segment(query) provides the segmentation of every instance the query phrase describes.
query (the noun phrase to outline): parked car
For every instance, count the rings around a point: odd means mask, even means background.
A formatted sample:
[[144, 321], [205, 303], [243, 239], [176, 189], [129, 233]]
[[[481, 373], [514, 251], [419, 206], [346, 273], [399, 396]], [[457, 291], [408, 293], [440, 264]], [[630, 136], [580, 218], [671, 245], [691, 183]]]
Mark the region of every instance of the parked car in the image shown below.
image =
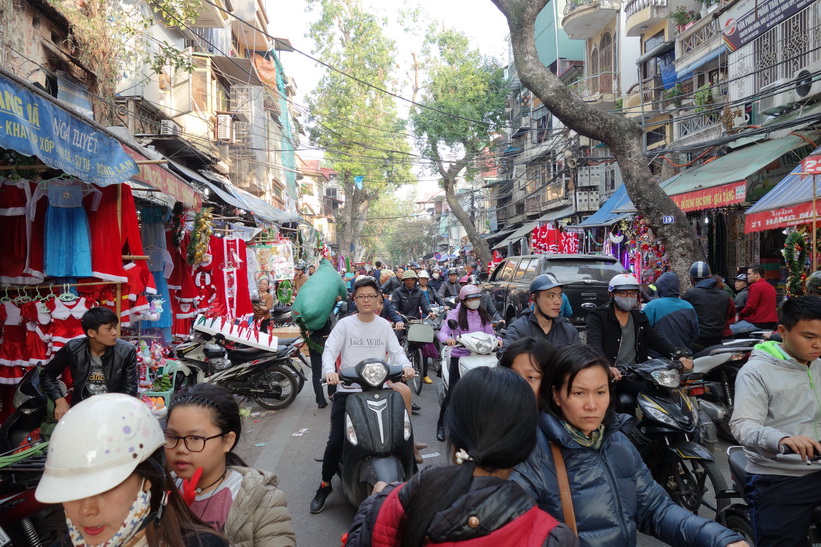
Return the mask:
[[585, 328], [588, 311], [608, 302], [608, 285], [611, 278], [626, 271], [616, 258], [610, 256], [588, 255], [550, 254], [552, 255], [529, 255], [509, 257], [502, 261], [492, 273], [486, 286], [491, 292], [497, 309], [509, 325], [529, 304], [529, 284], [535, 276], [544, 273], [552, 273], [561, 283], [568, 283], [563, 288], [573, 309], [573, 315], [569, 319], [577, 328]]

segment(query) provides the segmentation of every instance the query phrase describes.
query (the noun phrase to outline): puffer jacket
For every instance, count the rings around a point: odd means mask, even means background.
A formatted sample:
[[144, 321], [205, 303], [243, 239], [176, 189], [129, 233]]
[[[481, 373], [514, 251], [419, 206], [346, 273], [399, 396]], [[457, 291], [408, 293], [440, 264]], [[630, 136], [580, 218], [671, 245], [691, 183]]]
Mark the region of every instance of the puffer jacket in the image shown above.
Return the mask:
[[[658, 297], [647, 304], [643, 310], [654, 330], [663, 338], [676, 347], [686, 349], [692, 353], [693, 344], [700, 336], [698, 317], [695, 310], [691, 304], [679, 298], [680, 288], [678, 278], [674, 272], [666, 272], [660, 276], [656, 282]], [[664, 355], [650, 348], [648, 353], [653, 357], [670, 357]]]
[[[470, 489], [446, 509], [434, 515], [427, 532], [427, 537], [433, 544], [446, 546], [458, 544], [491, 547], [502, 545], [514, 545], [522, 547], [577, 546], [578, 542], [571, 530], [540, 510], [517, 484], [494, 477], [475, 477]], [[362, 502], [344, 544], [349, 547], [398, 547], [402, 544], [400, 535], [406, 518], [405, 510], [418, 484], [426, 479], [424, 470], [405, 484], [387, 487], [380, 493], [370, 497]], [[476, 517], [481, 525], [471, 527], [468, 522], [470, 517]]]
[[[441, 343], [445, 344], [448, 338], [456, 338], [463, 334], [477, 332], [482, 332], [495, 335], [495, 332], [491, 323], [482, 324], [480, 315], [478, 311], [468, 309], [467, 313], [468, 329], [462, 330], [458, 325], [456, 329], [451, 329], [448, 324], [449, 319], [459, 322], [459, 313], [463, 303], [459, 303], [455, 309], [448, 312], [446, 319], [442, 324], [441, 328], [437, 336]], [[470, 351], [460, 347], [454, 347], [451, 351], [451, 357], [460, 357], [470, 355]]]
[[543, 412], [540, 420], [536, 447], [527, 460], [514, 469], [511, 479], [521, 485], [527, 493], [537, 501], [539, 507], [559, 520], [564, 520], [555, 466], [549, 442], [555, 442], [559, 445], [565, 461], [581, 546], [593, 547], [633, 546], [637, 544], [637, 530], [654, 536], [667, 544], [676, 546], [723, 547], [743, 538], [713, 521], [700, 517], [675, 504], [661, 486], [654, 481], [649, 470], [629, 439], [619, 430], [629, 418], [625, 415], [615, 415], [606, 426], [600, 450], [580, 446], [555, 416]]
[[736, 379], [735, 403], [730, 424], [733, 435], [744, 447], [748, 462], [746, 468], [749, 473], [791, 476], [801, 476], [817, 472], [817, 466], [808, 466], [796, 455], [779, 455], [779, 443], [784, 437], [802, 435], [815, 439], [821, 439], [821, 360], [815, 360], [807, 367], [785, 354], [778, 343], [772, 341], [756, 345], [747, 363], [741, 368]]
[[[53, 401], [63, 397], [58, 378], [68, 367], [74, 383], [74, 389], [71, 403], [75, 405], [86, 397], [85, 387], [91, 368], [90, 348], [88, 339], [84, 337], [71, 340], [55, 354], [52, 360], [41, 370], [40, 381], [47, 396]], [[114, 346], [107, 347], [101, 357], [102, 369], [108, 393], [121, 393], [136, 396], [138, 391], [138, 377], [136, 359], [136, 350], [134, 345], [118, 339]]]
[[502, 351], [518, 339], [528, 337], [543, 337], [555, 347], [558, 348], [581, 343], [578, 331], [564, 316], [560, 315], [553, 319], [550, 331], [546, 335], [541, 327], [533, 310], [525, 310], [520, 317], [512, 322], [507, 328]]
[[[587, 318], [587, 345], [596, 349], [607, 359], [611, 366], [615, 366], [618, 356], [622, 338], [622, 328], [611, 304], [590, 311]], [[637, 310], [632, 310], [631, 312], [635, 332], [636, 352], [637, 364], [648, 360], [651, 347], [659, 354], [668, 358], [675, 353], [676, 347], [656, 333], [645, 314]]]
[[270, 472], [246, 467], [229, 466], [230, 470], [240, 473], [243, 477], [238, 495], [231, 507], [225, 526], [225, 535], [232, 547], [291, 547], [296, 545], [295, 534], [284, 493], [278, 489], [278, 477]]
[[725, 336], [732, 336], [732, 332], [729, 328], [729, 321], [735, 318], [736, 311], [735, 304], [728, 294], [717, 287], [717, 281], [711, 278], [699, 281], [693, 288], [686, 292], [682, 298], [694, 307], [698, 316], [701, 338], [708, 339], [716, 339]]
[[411, 319], [417, 319], [421, 318], [419, 310], [421, 309], [423, 314], [427, 315], [431, 313], [430, 305], [425, 297], [421, 288], [417, 285], [410, 291], [403, 285], [392, 292], [391, 297], [391, 301], [394, 305], [399, 313]]

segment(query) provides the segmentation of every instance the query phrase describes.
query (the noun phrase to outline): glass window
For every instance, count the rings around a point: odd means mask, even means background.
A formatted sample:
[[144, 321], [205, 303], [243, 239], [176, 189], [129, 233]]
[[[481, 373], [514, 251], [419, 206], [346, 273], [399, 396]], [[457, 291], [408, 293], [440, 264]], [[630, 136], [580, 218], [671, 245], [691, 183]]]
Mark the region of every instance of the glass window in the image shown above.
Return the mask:
[[561, 282], [575, 282], [589, 280], [609, 283], [613, 276], [624, 273], [624, 270], [618, 262], [613, 262], [590, 260], [572, 260], [567, 260], [555, 261], [547, 260], [545, 268], [546, 272], [552, 273]]
[[502, 267], [497, 271], [496, 280], [501, 281], [508, 281], [512, 280], [513, 276], [513, 272], [517, 262], [508, 260], [504, 263]]
[[525, 282], [533, 279], [537, 273], [539, 258], [532, 258], [530, 259], [523, 259], [518, 268], [515, 275], [515, 280]]

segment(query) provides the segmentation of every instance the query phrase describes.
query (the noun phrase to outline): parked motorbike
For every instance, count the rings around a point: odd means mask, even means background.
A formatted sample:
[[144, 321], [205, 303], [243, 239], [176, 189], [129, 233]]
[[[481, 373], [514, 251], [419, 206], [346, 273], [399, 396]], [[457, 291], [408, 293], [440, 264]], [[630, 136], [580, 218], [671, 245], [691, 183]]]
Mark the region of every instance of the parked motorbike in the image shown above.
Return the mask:
[[305, 342], [301, 337], [289, 338], [279, 338], [276, 352], [256, 348], [226, 349], [224, 337], [218, 334], [213, 337], [204, 333], [197, 333], [192, 341], [178, 345], [175, 349], [178, 369], [184, 378], [183, 384], [214, 383], [222, 385], [235, 395], [251, 398], [264, 408], [274, 410], [285, 408], [293, 402], [306, 380], [301, 366], [306, 362], [299, 350]]
[[[743, 339], [745, 340], [732, 340], [722, 344], [709, 347], [695, 355], [693, 360], [694, 366], [692, 372], [684, 382], [683, 389], [696, 400], [699, 408], [714, 424], [718, 436], [729, 442], [736, 442], [729, 427], [729, 421], [732, 415], [734, 401], [735, 379], [740, 369], [748, 360], [753, 348], [760, 340]], [[717, 440], [711, 430], [706, 428], [706, 440], [711, 442]]]
[[707, 502], [704, 495], [711, 490], [715, 495], [726, 488], [726, 483], [711, 452], [700, 444], [698, 409], [680, 387], [680, 375], [676, 364], [669, 360], [653, 359], [632, 367], [620, 368], [623, 378], [643, 386], [636, 397], [622, 392], [617, 401], [617, 411], [639, 416], [638, 421], [628, 434], [657, 482], [662, 485], [676, 503], [697, 514], [702, 504], [715, 514], [727, 504], [726, 500], [717, 499], [715, 507]]
[[275, 304], [271, 310], [271, 320], [270, 324], [276, 327], [286, 326], [292, 324], [291, 306], [284, 304]]
[[[459, 365], [460, 377], [465, 375], [469, 371], [475, 368], [484, 366], [489, 367], [497, 366], [498, 360], [497, 354], [498, 342], [494, 335], [483, 332], [473, 332], [460, 335], [456, 338], [457, 346], [468, 350], [471, 354], [459, 358]], [[441, 358], [442, 382], [437, 390], [440, 406], [448, 391], [450, 382], [449, 369], [451, 346], [445, 345], [442, 349]], [[457, 328], [456, 320], [451, 319], [448, 324], [453, 331]]]
[[349, 395], [346, 402], [345, 425], [345, 439], [342, 458], [338, 472], [347, 498], [354, 507], [358, 507], [362, 501], [370, 495], [375, 484], [381, 480], [387, 483], [407, 481], [415, 471], [412, 425], [401, 395], [384, 384], [388, 381], [397, 382], [402, 381], [403, 371], [401, 365], [389, 365], [378, 359], [364, 359], [354, 367], [340, 369], [340, 382], [345, 385], [358, 384], [363, 390]]

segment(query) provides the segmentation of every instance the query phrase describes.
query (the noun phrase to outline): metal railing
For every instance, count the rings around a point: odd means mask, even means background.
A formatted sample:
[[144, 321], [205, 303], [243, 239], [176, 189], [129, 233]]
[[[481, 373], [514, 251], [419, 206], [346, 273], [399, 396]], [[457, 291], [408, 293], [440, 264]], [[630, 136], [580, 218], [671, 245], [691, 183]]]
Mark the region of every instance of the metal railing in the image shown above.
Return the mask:
[[639, 11], [647, 7], [653, 6], [666, 7], [667, 5], [667, 0], [630, 0], [625, 7], [625, 13], [628, 18], [635, 14]]
[[681, 57], [690, 53], [708, 43], [715, 40], [720, 34], [719, 24], [717, 19], [711, 19], [708, 24], [700, 26], [698, 21], [693, 28], [683, 32], [678, 42], [680, 50], [677, 53], [677, 57]]
[[578, 8], [585, 7], [595, 4], [598, 4], [599, 9], [618, 9], [618, 3], [611, 0], [568, 0], [565, 6], [563, 15], [566, 16]]
[[603, 93], [611, 93], [620, 94], [619, 77], [619, 72], [606, 71], [598, 74], [586, 76], [568, 85], [572, 93], [583, 100], [594, 100]]
[[676, 121], [677, 131], [677, 139], [681, 139], [710, 128], [720, 123], [720, 115], [717, 111], [698, 115], [691, 115], [687, 116], [681, 121]]

